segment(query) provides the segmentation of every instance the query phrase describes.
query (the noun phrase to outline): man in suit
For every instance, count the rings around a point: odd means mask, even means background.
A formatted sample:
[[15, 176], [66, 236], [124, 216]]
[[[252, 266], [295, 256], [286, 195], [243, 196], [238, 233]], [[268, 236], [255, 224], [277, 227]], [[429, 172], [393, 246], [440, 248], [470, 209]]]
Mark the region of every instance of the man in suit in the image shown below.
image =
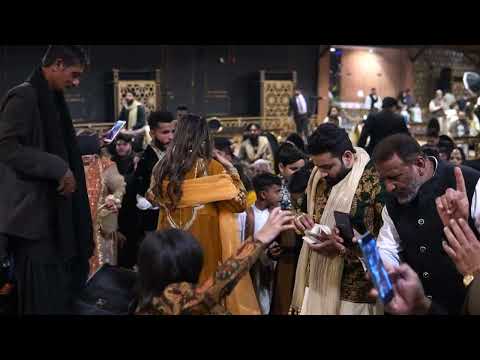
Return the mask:
[[74, 300], [85, 284], [89, 271], [89, 259], [93, 253], [93, 230], [83, 164], [68, 107], [64, 97], [64, 89], [78, 86], [82, 75], [88, 65], [88, 58], [78, 45], [52, 45], [48, 49], [43, 59], [26, 82], [9, 90], [0, 105], [0, 206], [0, 235], [4, 240], [0, 250], [0, 259], [9, 256], [13, 259], [15, 283], [19, 314], [70, 314]]
[[293, 116], [296, 126], [296, 130], [299, 135], [301, 135], [305, 140], [308, 135], [309, 115], [309, 109], [306, 98], [302, 93], [301, 89], [296, 88], [294, 97], [290, 98], [289, 111], [289, 116]]
[[[367, 152], [371, 155], [376, 145], [383, 139], [391, 135], [399, 133], [409, 133], [404, 120], [402, 116], [396, 113], [397, 101], [391, 97], [386, 97], [383, 101], [382, 105], [383, 107], [382, 111], [375, 113], [371, 113], [365, 121], [360, 138], [358, 142], [358, 146], [366, 149]], [[370, 137], [370, 141], [367, 147], [366, 144], [368, 137]]]

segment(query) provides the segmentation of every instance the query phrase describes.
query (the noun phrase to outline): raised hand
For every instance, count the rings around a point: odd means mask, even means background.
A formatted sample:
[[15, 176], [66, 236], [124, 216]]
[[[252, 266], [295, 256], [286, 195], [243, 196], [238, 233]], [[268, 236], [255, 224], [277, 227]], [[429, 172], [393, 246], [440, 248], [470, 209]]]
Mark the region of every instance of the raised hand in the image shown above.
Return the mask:
[[475, 235], [466, 221], [462, 219], [458, 220], [450, 220], [450, 226], [445, 228], [444, 231], [448, 242], [443, 242], [443, 248], [455, 264], [458, 271], [463, 275], [477, 275], [480, 271], [480, 243]]
[[455, 220], [460, 219], [468, 220], [469, 212], [469, 205], [464, 178], [460, 168], [458, 166], [454, 169], [456, 181], [456, 190], [449, 188], [446, 190], [445, 194], [437, 198], [436, 201], [437, 210], [444, 226], [449, 226], [450, 220], [455, 219]]
[[259, 241], [265, 244], [269, 244], [282, 232], [288, 230], [293, 230], [294, 228], [293, 222], [294, 218], [293, 214], [289, 211], [283, 211], [279, 207], [272, 210], [266, 223], [255, 235], [255, 240]]

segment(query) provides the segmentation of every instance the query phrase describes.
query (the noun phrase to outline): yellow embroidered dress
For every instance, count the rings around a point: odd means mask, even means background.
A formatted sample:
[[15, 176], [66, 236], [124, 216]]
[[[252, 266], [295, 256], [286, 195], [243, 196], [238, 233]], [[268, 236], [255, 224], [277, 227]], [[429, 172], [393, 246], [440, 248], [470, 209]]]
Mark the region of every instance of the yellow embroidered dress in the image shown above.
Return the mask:
[[[188, 231], [194, 235], [202, 246], [204, 253], [204, 266], [200, 276], [199, 283], [203, 283], [209, 278], [213, 276], [219, 264], [228, 259], [240, 245], [237, 228], [238, 224], [234, 214], [243, 212], [246, 208], [246, 191], [234, 166], [228, 169], [215, 160], [211, 160], [208, 164], [201, 158], [187, 174], [182, 187], [183, 194], [180, 202], [174, 210], [168, 210], [169, 199], [166, 193], [167, 181], [163, 185], [163, 197], [153, 193], [156, 181], [152, 176], [151, 188], [147, 195], [148, 199], [161, 207], [158, 230], [173, 228]], [[250, 277], [246, 276], [240, 282], [227, 301], [227, 308], [234, 314], [260, 314]]]

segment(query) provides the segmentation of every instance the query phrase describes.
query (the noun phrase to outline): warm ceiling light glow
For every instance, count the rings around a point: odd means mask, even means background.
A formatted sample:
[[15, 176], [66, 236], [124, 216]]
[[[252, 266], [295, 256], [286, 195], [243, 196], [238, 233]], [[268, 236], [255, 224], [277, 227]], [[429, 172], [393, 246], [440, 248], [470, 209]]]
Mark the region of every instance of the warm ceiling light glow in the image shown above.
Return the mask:
[[363, 90], [358, 90], [357, 92], [357, 96], [360, 98], [363, 98], [364, 97], [364, 93]]
[[333, 47], [331, 47], [330, 50], [330, 52], [334, 52], [337, 50]]

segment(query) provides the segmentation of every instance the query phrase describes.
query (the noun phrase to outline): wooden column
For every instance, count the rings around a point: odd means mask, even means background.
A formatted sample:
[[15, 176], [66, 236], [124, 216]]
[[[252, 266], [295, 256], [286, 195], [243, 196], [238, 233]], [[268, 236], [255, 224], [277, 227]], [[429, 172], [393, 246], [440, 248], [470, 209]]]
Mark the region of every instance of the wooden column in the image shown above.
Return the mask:
[[119, 80], [119, 70], [117, 69], [113, 69], [113, 76], [114, 96], [114, 109], [115, 121], [119, 119], [118, 118], [120, 114], [120, 110], [118, 106], [119, 98], [120, 95], [118, 86]]
[[260, 117], [265, 117], [264, 100], [264, 84], [266, 77], [266, 72], [265, 70], [261, 70], [260, 73]]
[[404, 84], [403, 89], [410, 89], [411, 91], [411, 96], [412, 94], [415, 98], [415, 81], [414, 66], [414, 62], [409, 58], [409, 54], [407, 50], [402, 50], [403, 54], [404, 61], [403, 62], [403, 69], [401, 69], [404, 80]]
[[323, 51], [319, 51], [318, 67], [317, 90], [317, 96], [323, 98], [323, 100], [318, 100], [318, 104], [317, 125], [327, 116], [329, 105], [329, 89], [330, 67], [330, 52], [327, 48], [326, 52], [323, 48]]
[[162, 104], [162, 99], [161, 82], [162, 78], [160, 69], [155, 69], [155, 73], [156, 93], [156, 111], [160, 111], [164, 108], [164, 104]]

